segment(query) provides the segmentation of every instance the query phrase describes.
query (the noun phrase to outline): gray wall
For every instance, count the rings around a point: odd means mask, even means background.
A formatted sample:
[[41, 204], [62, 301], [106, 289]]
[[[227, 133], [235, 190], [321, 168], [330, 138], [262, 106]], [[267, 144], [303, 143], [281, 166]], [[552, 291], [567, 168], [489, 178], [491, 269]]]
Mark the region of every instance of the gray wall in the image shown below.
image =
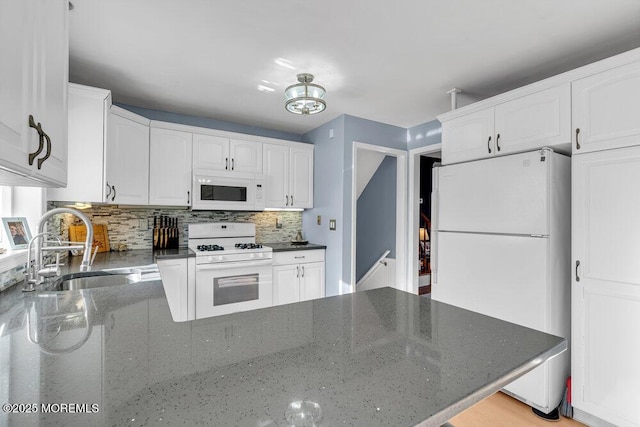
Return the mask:
[[[351, 234], [352, 154], [354, 141], [406, 150], [407, 129], [346, 115], [343, 115], [303, 135], [303, 141], [313, 143], [315, 147], [314, 160], [314, 208], [303, 212], [303, 230], [305, 237], [310, 241], [326, 245], [326, 295], [330, 296], [350, 291], [351, 271]], [[337, 219], [337, 231], [329, 231], [329, 219]], [[322, 216], [322, 224], [318, 226], [316, 222], [318, 214]], [[329, 130], [334, 129], [334, 138], [329, 138]]]
[[429, 122], [415, 126], [411, 128], [407, 129], [407, 145], [406, 149], [409, 150], [434, 144], [441, 143], [442, 125], [437, 119]]
[[[314, 208], [304, 211], [302, 215], [302, 227], [305, 238], [311, 242], [326, 245], [326, 296], [338, 295], [340, 291], [342, 266], [342, 236], [344, 231], [343, 208], [342, 204], [343, 180], [344, 125], [345, 117], [341, 116], [303, 135], [303, 141], [314, 143]], [[337, 231], [329, 231], [329, 219], [337, 219]], [[334, 132], [334, 137], [329, 139], [329, 133], [332, 128]], [[317, 224], [317, 215], [321, 215], [321, 225]]]
[[367, 271], [386, 250], [391, 250], [388, 258], [395, 258], [396, 228], [396, 190], [397, 158], [386, 156], [358, 199], [357, 205], [356, 256], [356, 281], [360, 280]]
[[244, 125], [208, 118], [192, 116], [150, 109], [123, 104], [115, 103], [118, 106], [152, 120], [162, 121], [187, 125], [247, 134], [288, 140], [302, 142], [302, 136], [297, 134], [251, 126]]

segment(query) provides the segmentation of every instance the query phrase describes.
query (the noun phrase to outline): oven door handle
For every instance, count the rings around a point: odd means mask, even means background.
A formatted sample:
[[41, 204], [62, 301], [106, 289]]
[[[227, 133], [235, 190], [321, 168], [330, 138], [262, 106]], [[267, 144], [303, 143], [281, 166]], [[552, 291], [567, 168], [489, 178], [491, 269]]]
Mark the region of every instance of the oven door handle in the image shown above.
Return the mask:
[[272, 265], [272, 258], [267, 260], [245, 261], [240, 262], [226, 263], [223, 262], [214, 264], [200, 264], [196, 266], [196, 271], [226, 270], [231, 269], [238, 269], [252, 267], [265, 266]]

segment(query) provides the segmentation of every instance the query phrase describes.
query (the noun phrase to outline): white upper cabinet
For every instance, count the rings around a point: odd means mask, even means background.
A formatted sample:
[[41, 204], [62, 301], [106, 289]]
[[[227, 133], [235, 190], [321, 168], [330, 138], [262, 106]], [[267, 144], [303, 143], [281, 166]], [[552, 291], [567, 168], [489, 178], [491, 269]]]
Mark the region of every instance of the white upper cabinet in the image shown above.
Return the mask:
[[193, 168], [211, 171], [243, 172], [252, 173], [262, 173], [262, 143], [255, 141], [232, 139], [225, 137], [214, 135], [193, 133]]
[[445, 164], [455, 163], [484, 158], [492, 156], [495, 149], [493, 137], [494, 129], [494, 108], [489, 108], [454, 119], [442, 122], [442, 163]]
[[507, 102], [495, 106], [495, 155], [508, 154], [516, 152], [522, 152], [547, 146], [559, 148], [559, 151], [569, 151], [568, 147], [571, 142], [571, 89], [569, 84], [564, 84]]
[[134, 205], [147, 205], [149, 200], [149, 120], [113, 105], [110, 111], [108, 122], [105, 171], [106, 197], [108, 203]]
[[266, 192], [265, 204], [267, 208], [313, 208], [313, 144], [292, 143], [272, 144], [264, 143], [264, 169]]
[[484, 109], [443, 121], [442, 126], [442, 145], [443, 165], [474, 160], [500, 155], [528, 151], [546, 146], [568, 152], [571, 141], [571, 91], [568, 83], [513, 99]]
[[598, 73], [573, 82], [573, 140], [572, 149], [574, 154], [635, 145], [640, 145], [640, 91], [640, 62], [636, 62]]
[[152, 126], [150, 131], [149, 180], [149, 204], [165, 206], [190, 206], [191, 202], [192, 156], [192, 133], [158, 128]]
[[0, 174], [0, 184], [51, 186], [64, 186], [67, 181], [67, 97], [66, 86], [68, 79], [68, 2], [61, 0], [5, 0], [0, 3], [0, 82], [0, 164], [4, 170]]
[[102, 89], [69, 83], [68, 92], [68, 185], [64, 188], [54, 188], [48, 190], [48, 199], [59, 201], [75, 201], [89, 203], [105, 203], [107, 190], [104, 180], [104, 169], [105, 165], [104, 154], [106, 138], [108, 117], [111, 106], [111, 96], [110, 91]]

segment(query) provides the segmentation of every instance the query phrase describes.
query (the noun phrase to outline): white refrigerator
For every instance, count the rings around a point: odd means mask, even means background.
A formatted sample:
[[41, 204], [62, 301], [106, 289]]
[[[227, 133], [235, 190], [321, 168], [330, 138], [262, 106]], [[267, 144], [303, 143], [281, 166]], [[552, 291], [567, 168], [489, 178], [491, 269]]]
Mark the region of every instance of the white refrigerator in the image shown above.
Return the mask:
[[[436, 212], [433, 223], [432, 298], [436, 300], [569, 339], [571, 310], [570, 231], [570, 175], [570, 159], [549, 149], [535, 151], [440, 167], [434, 171], [433, 199]], [[504, 391], [544, 413], [551, 413], [560, 403], [570, 371], [570, 356], [567, 351], [505, 387]]]

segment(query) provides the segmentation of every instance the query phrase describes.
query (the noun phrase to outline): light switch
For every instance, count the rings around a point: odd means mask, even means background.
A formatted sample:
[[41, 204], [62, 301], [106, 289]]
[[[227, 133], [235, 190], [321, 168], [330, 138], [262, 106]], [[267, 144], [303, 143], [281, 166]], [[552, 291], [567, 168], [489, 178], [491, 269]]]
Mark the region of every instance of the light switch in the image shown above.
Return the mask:
[[330, 219], [329, 222], [329, 229], [335, 231], [336, 229], [336, 219]]
[[321, 225], [321, 215], [317, 215], [317, 225]]

